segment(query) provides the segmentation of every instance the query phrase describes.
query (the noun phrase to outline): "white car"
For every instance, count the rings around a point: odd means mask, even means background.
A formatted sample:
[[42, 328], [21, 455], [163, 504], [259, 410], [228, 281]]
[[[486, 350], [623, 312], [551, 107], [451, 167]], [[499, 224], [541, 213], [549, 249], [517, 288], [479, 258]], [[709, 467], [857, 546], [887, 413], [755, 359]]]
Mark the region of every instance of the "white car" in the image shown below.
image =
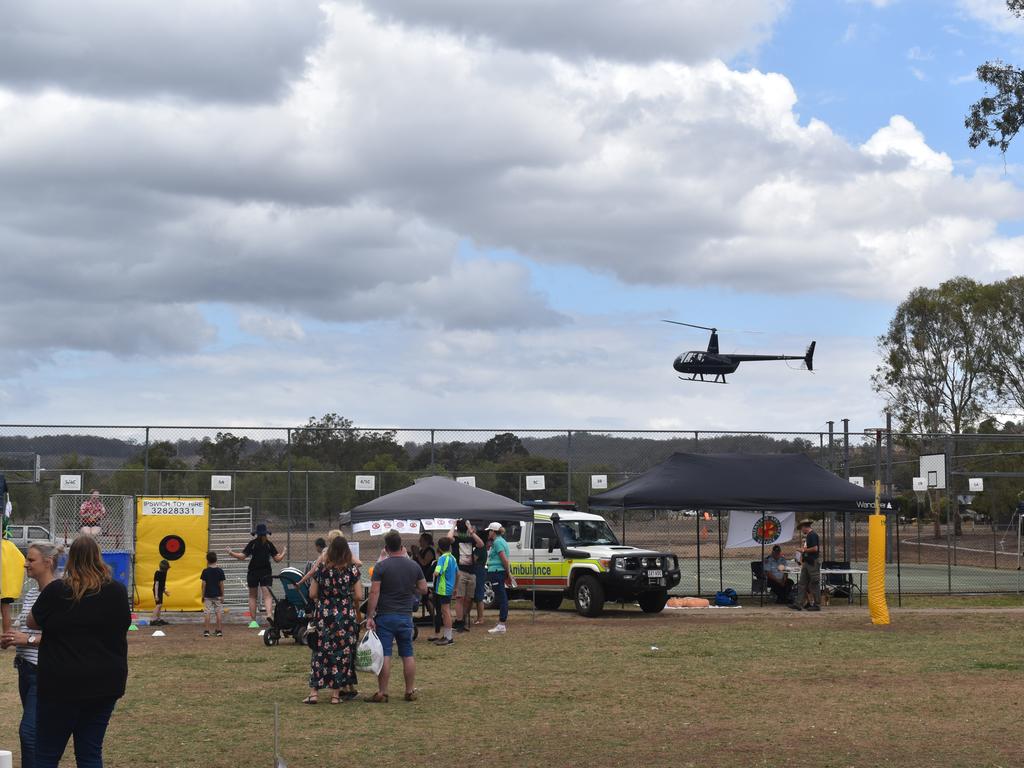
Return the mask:
[[50, 531], [45, 527], [38, 525], [12, 525], [9, 526], [10, 536], [10, 540], [23, 552], [27, 549], [29, 544], [35, 541], [51, 541], [51, 536]]

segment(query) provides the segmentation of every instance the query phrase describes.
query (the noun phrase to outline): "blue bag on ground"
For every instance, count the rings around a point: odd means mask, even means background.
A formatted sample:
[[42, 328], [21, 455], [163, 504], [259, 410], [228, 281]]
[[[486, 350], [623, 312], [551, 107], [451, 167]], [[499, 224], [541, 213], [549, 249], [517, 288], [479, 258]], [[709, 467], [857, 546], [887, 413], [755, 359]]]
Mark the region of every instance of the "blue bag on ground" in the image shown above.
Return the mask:
[[738, 594], [733, 588], [727, 588], [724, 590], [716, 593], [713, 603], [717, 606], [724, 607], [729, 607], [738, 605]]

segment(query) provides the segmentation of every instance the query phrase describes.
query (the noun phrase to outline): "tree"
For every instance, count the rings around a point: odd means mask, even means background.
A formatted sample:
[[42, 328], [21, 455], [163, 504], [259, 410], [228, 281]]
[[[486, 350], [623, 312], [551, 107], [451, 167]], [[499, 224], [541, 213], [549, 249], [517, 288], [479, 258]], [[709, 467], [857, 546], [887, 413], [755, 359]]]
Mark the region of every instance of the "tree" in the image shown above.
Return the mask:
[[[968, 142], [973, 149], [984, 143], [991, 147], [998, 147], [1004, 154], [1024, 123], [1024, 70], [998, 60], [991, 62], [986, 62], [977, 68], [978, 79], [986, 85], [986, 95], [972, 105], [964, 123], [970, 133]], [[1007, 6], [1010, 12], [1019, 18], [1024, 18], [1024, 0], [1007, 0]]]
[[509, 432], [496, 435], [485, 442], [479, 453], [479, 458], [485, 461], [500, 462], [507, 457], [518, 456], [525, 456], [529, 453], [518, 436]]
[[330, 412], [320, 419], [310, 418], [307, 424], [294, 430], [292, 434], [293, 455], [313, 458], [327, 466], [339, 469], [358, 468], [371, 461], [379, 462], [387, 458], [399, 468], [404, 468], [408, 462], [408, 456], [405, 450], [396, 442], [396, 431], [364, 431], [354, 428], [351, 420]]
[[247, 437], [237, 437], [229, 432], [217, 432], [214, 440], [204, 437], [198, 451], [200, 458], [200, 466], [204, 468], [229, 470], [241, 467], [241, 460], [243, 455], [249, 447], [251, 440]]
[[1017, 276], [987, 287], [988, 303], [987, 321], [989, 325], [990, 355], [989, 366], [990, 374], [997, 397], [1020, 410], [1024, 410], [1024, 352], [1021, 341], [1024, 337], [1024, 277]]
[[992, 343], [989, 324], [983, 321], [987, 296], [985, 288], [969, 278], [958, 277], [941, 284], [937, 289], [917, 288], [899, 305], [886, 333], [877, 340], [883, 360], [872, 378], [874, 389], [886, 398], [888, 407], [901, 424], [903, 431], [928, 433], [949, 432], [958, 434], [983, 419], [992, 391], [989, 366]]

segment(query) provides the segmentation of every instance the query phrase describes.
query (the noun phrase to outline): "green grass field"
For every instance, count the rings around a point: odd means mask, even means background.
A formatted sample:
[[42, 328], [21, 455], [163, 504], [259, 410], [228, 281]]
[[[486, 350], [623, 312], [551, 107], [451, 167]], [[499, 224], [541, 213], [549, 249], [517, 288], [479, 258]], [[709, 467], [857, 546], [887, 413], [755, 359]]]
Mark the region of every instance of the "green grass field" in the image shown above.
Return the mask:
[[[866, 608], [841, 606], [810, 615], [773, 607], [671, 611], [655, 616], [612, 610], [601, 619], [587, 620], [570, 613], [513, 612], [508, 635], [496, 638], [476, 630], [445, 649], [417, 641], [419, 702], [405, 703], [399, 696], [388, 704], [303, 705], [309, 653], [290, 642], [268, 649], [254, 631], [233, 624], [223, 639], [201, 639], [196, 625], [171, 625], [166, 638], [152, 638], [148, 629], [131, 634], [129, 691], [117, 708], [106, 742], [106, 763], [111, 766], [272, 766], [274, 701], [282, 703], [281, 750], [290, 767], [340, 765], [395, 766], [487, 764], [521, 766], [806, 766], [844, 768], [854, 766], [1009, 766], [1021, 764], [1021, 702], [1024, 697], [1024, 610], [1017, 608], [930, 608], [894, 610], [890, 627], [872, 627]], [[0, 670], [0, 711], [5, 712], [0, 747], [17, 750], [17, 680], [7, 652]], [[361, 691], [374, 690], [368, 676], [362, 676]], [[400, 673], [392, 681], [392, 692], [401, 694]]]

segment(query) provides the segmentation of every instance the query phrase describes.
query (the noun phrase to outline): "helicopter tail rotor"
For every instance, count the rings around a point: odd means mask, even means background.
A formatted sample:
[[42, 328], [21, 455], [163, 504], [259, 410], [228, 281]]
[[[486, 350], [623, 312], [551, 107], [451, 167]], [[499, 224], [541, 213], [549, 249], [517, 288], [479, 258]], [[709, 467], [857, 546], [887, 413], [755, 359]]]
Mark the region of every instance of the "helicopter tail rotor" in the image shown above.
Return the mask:
[[813, 357], [816, 344], [816, 341], [812, 341], [808, 348], [806, 353], [804, 359], [805, 364], [808, 371], [813, 371]]

